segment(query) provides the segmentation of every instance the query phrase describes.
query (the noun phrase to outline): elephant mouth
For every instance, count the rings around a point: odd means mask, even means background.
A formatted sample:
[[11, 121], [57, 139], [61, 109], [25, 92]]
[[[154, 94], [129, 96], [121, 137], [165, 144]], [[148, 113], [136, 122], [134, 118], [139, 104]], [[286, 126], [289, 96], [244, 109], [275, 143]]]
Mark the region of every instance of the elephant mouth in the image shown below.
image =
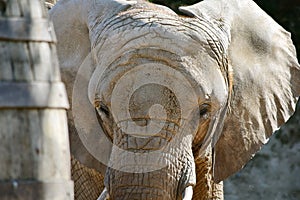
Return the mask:
[[167, 146], [179, 131], [180, 129], [179, 123], [157, 119], [134, 118], [136, 119], [124, 120], [119, 122], [115, 131], [115, 135], [114, 144], [115, 145], [124, 150], [134, 152], [141, 153], [154, 151], [161, 150]]

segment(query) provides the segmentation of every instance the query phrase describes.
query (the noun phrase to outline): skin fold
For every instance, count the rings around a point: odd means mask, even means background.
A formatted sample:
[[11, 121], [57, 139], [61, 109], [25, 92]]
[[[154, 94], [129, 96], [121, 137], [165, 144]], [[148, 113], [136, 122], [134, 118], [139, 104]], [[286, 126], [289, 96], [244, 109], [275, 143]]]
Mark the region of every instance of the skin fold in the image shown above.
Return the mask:
[[75, 183], [75, 199], [149, 199], [204, 199], [223, 200], [223, 180], [243, 167], [270, 137], [273, 132], [293, 114], [295, 104], [300, 92], [300, 71], [293, 44], [288, 33], [250, 0], [205, 0], [194, 5], [180, 8], [182, 15], [178, 15], [168, 8], [140, 0], [136, 1], [114, 0], [60, 0], [50, 11], [50, 17], [53, 22], [57, 38], [57, 50], [62, 74], [72, 107], [68, 114], [72, 157], [72, 176]]

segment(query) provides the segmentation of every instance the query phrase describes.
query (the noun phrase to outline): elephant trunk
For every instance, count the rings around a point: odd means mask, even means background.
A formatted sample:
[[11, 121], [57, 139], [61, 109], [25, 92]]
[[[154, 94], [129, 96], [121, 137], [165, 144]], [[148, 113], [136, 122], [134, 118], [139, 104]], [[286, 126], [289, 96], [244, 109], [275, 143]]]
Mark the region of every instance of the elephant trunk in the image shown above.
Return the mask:
[[[122, 199], [163, 199], [167, 200], [182, 199], [186, 188], [195, 184], [195, 171], [194, 162], [190, 146], [192, 137], [181, 138], [179, 143], [176, 136], [178, 127], [174, 124], [168, 122], [159, 133], [149, 137], [140, 137], [127, 134], [120, 130], [114, 134], [114, 146], [112, 150], [110, 165], [106, 172], [105, 185], [111, 199], [115, 200]], [[186, 196], [191, 196], [191, 187], [187, 191]]]
[[164, 199], [169, 200], [174, 199], [173, 190], [177, 187], [171, 182], [174, 182], [168, 175], [167, 169], [157, 171], [145, 173], [130, 173], [122, 172], [115, 170], [110, 170], [110, 176], [108, 177], [110, 184], [110, 194], [111, 199], [117, 200], [122, 199], [146, 199], [144, 200], [151, 199], [155, 200]]

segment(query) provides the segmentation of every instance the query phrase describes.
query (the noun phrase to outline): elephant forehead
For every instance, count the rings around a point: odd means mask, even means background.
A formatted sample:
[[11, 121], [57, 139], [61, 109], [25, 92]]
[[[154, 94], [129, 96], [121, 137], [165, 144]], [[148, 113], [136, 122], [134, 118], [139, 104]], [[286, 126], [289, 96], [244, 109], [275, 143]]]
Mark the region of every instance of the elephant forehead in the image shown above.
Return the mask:
[[89, 27], [90, 31], [90, 37], [93, 48], [100, 47], [104, 42], [108, 43], [111, 48], [118, 48], [122, 47], [123, 49], [127, 47], [130, 48], [137, 46], [147, 45], [148, 46], [158, 46], [161, 48], [171, 49], [175, 52], [179, 52], [182, 54], [191, 54], [201, 47], [205, 47], [207, 51], [211, 51], [211, 55], [215, 54], [212, 49], [211, 45], [219, 43], [221, 33], [215, 33], [219, 30], [213, 27], [216, 26], [208, 20], [204, 19], [200, 21], [193, 18], [184, 18], [155, 10], [147, 9], [131, 9], [128, 11], [122, 12], [107, 19], [94, 23]]
[[[143, 11], [138, 12], [135, 10], [122, 13], [107, 20], [96, 27], [97, 31], [92, 40], [93, 54], [97, 66], [95, 71], [91, 80], [92, 86], [97, 88], [90, 88], [89, 91], [95, 91], [110, 100], [115, 82], [132, 68], [143, 64], [144, 68], [148, 70], [146, 63], [160, 63], [171, 68], [177, 70], [190, 80], [191, 84], [197, 94], [200, 103], [208, 99], [217, 104], [221, 104], [226, 101], [227, 93], [227, 87], [219, 67], [218, 58], [223, 52], [215, 52], [209, 42], [213, 37], [215, 45], [222, 45], [218, 38], [214, 34], [210, 35], [204, 30], [203, 25], [192, 19], [183, 19], [177, 16], [159, 13]], [[90, 100], [94, 99], [94, 92], [90, 92]]]

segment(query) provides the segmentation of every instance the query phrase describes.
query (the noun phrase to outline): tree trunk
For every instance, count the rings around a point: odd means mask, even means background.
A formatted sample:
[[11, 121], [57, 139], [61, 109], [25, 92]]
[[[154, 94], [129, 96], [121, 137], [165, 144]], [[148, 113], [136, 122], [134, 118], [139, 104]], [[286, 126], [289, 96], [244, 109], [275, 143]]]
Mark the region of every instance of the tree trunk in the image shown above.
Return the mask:
[[70, 159], [66, 111], [68, 104], [65, 89], [60, 80], [59, 68], [56, 54], [54, 30], [47, 19], [47, 14], [40, 0], [10, 0], [6, 1], [0, 0], [0, 88], [0, 180], [0, 199], [5, 200], [22, 199], [26, 200], [37, 199], [47, 200], [73, 199], [73, 183], [70, 176]]

